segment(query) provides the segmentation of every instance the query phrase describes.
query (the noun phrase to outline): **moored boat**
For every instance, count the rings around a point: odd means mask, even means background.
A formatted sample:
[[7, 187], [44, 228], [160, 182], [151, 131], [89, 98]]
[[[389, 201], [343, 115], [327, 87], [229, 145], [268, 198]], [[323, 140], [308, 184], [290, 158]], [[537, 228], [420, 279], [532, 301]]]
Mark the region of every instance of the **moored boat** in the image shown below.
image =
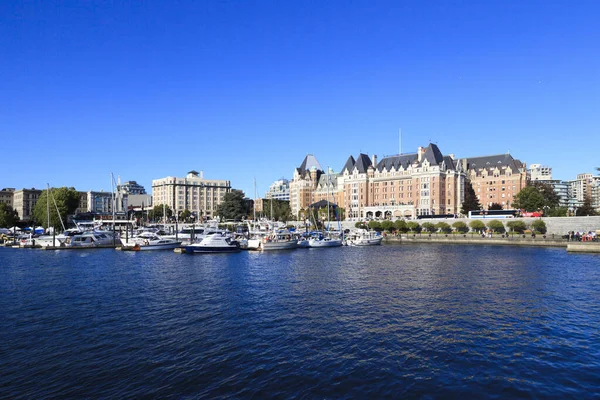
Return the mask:
[[347, 244], [351, 246], [364, 246], [379, 245], [382, 243], [383, 237], [378, 232], [365, 230], [366, 229], [360, 229], [350, 233], [347, 239]]
[[216, 232], [215, 233], [211, 233], [204, 238], [201, 242], [188, 245], [185, 246], [185, 252], [190, 254], [197, 253], [232, 253], [241, 251], [239, 243], [228, 235], [224, 235]]

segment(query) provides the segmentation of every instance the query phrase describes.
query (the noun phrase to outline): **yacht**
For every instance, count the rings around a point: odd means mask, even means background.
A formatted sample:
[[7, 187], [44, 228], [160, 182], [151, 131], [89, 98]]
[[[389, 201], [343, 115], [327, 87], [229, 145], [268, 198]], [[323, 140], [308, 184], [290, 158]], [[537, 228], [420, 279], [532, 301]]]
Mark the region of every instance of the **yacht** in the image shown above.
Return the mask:
[[309, 242], [309, 247], [313, 248], [332, 247], [339, 247], [343, 245], [343, 239], [330, 236], [325, 236], [319, 233], [319, 236], [310, 238], [308, 242]]
[[292, 234], [287, 230], [281, 230], [283, 231], [273, 232], [267, 235], [261, 240], [260, 245], [260, 250], [264, 251], [275, 250], [283, 250], [296, 249], [298, 246], [298, 240], [292, 236]]
[[373, 231], [369, 231], [365, 229], [360, 229], [350, 233], [346, 241], [347, 244], [351, 246], [361, 246], [380, 245], [382, 242], [383, 238], [384, 237], [377, 232]]
[[158, 250], [170, 250], [181, 247], [182, 241], [166, 237], [162, 237], [155, 233], [150, 231], [146, 231], [141, 233], [130, 242], [127, 244], [133, 243], [131, 250], [141, 251]]
[[241, 251], [240, 244], [229, 236], [216, 232], [214, 232], [209, 234], [198, 243], [195, 243], [185, 246], [185, 252], [190, 254], [195, 253], [229, 253]]
[[65, 244], [70, 247], [86, 247], [90, 248], [99, 247], [112, 247], [116, 245], [120, 245], [121, 241], [117, 233], [113, 236], [112, 231], [103, 231], [93, 230], [76, 234], [66, 239]]

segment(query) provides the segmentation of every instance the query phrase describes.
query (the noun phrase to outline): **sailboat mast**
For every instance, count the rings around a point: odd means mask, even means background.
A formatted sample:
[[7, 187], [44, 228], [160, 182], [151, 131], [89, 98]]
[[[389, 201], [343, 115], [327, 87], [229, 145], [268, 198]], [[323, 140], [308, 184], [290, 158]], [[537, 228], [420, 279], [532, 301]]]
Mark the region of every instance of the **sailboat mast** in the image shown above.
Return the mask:
[[256, 192], [256, 178], [254, 178], [254, 194], [253, 211], [253, 216], [255, 223], [256, 221], [256, 199], [257, 201]]
[[49, 204], [50, 190], [48, 182], [47, 185], [47, 225], [46, 229], [48, 230], [50, 226], [50, 202]]

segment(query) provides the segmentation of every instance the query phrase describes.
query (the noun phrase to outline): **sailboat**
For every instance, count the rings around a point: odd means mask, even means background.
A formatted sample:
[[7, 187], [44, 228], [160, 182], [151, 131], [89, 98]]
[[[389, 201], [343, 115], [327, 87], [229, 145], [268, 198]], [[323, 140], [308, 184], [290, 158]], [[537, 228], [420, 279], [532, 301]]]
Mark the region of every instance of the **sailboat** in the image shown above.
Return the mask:
[[[330, 205], [329, 200], [329, 196], [327, 196], [327, 210], [328, 218], [327, 231], [321, 233], [316, 237], [312, 237], [308, 242], [308, 247], [314, 248], [331, 247], [339, 247], [343, 245], [343, 238], [334, 236], [329, 230]], [[328, 170], [327, 178], [328, 182], [327, 183], [328, 189], [331, 183], [331, 182]], [[340, 225], [338, 217], [338, 226]], [[337, 218], [337, 211], [336, 216]], [[341, 232], [341, 226], [340, 229]]]

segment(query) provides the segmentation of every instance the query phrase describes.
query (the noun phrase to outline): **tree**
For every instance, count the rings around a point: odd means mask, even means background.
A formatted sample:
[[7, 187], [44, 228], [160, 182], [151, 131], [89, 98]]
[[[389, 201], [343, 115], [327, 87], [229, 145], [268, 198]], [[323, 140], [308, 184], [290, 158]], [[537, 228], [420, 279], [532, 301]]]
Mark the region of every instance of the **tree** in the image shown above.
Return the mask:
[[171, 217], [173, 214], [173, 212], [170, 207], [171, 206], [160, 204], [153, 206], [153, 209], [148, 212], [148, 216], [150, 220], [158, 221], [162, 219], [163, 219], [165, 212], [167, 217]]
[[533, 211], [539, 210], [543, 208], [545, 204], [545, 200], [543, 194], [534, 186], [527, 186], [520, 191], [515, 197], [513, 203], [513, 207], [519, 209], [523, 209], [528, 212]]
[[408, 231], [409, 229], [407, 224], [406, 221], [399, 219], [394, 222], [394, 226], [397, 231], [403, 233], [409, 232]]
[[15, 226], [19, 220], [19, 216], [17, 211], [9, 206], [8, 204], [4, 203], [0, 203], [0, 227], [9, 228]]
[[63, 187], [59, 188], [50, 188], [50, 197], [47, 189], [43, 190], [38, 199], [33, 209], [33, 220], [45, 228], [48, 228], [48, 207], [50, 212], [50, 226], [57, 229], [67, 222], [68, 216], [73, 214], [79, 206], [80, 197], [79, 193], [72, 187]]
[[482, 221], [478, 220], [474, 220], [469, 223], [470, 228], [474, 231], [480, 232], [481, 231], [485, 230], [486, 226], [485, 225]]
[[493, 203], [489, 206], [488, 210], [502, 210], [503, 208], [501, 204], [497, 203]]
[[545, 234], [547, 231], [546, 223], [542, 220], [541, 219], [537, 219], [531, 223], [531, 228], [536, 232], [541, 234]]
[[576, 214], [576, 216], [592, 216], [596, 215], [595, 209], [592, 205], [592, 200], [590, 196], [586, 196], [584, 200], [583, 205], [577, 209]]
[[433, 223], [429, 222], [424, 222], [422, 225], [423, 230], [427, 231], [425, 232], [433, 233], [437, 231], [437, 229], [435, 225]]
[[407, 224], [408, 229], [412, 232], [419, 233], [421, 232], [422, 228], [417, 222], [413, 221], [409, 221]]
[[547, 207], [551, 209], [558, 207], [559, 203], [560, 203], [560, 199], [559, 195], [555, 191], [553, 186], [547, 183], [538, 181], [534, 181], [531, 185], [537, 189], [542, 195], [544, 199], [544, 207]]
[[452, 227], [456, 229], [457, 232], [461, 233], [465, 233], [469, 230], [465, 222], [461, 221], [457, 221], [452, 224]]
[[394, 229], [394, 224], [392, 221], [388, 220], [385, 220], [381, 222], [382, 231], [383, 230], [390, 232]]
[[481, 205], [476, 195], [471, 183], [470, 182], [466, 184], [465, 193], [465, 197], [462, 204], [461, 211], [462, 215], [468, 215], [469, 211], [472, 211], [481, 209]]
[[222, 202], [218, 205], [216, 213], [220, 217], [225, 220], [241, 220], [249, 214], [248, 205], [244, 198], [245, 196], [243, 191], [239, 190], [233, 190], [230, 192], [226, 193]]
[[437, 229], [438, 229], [443, 233], [448, 234], [452, 232], [452, 229], [448, 223], [442, 221], [440, 222], [439, 222], [435, 225]]
[[379, 221], [371, 220], [368, 224], [369, 229], [381, 232], [382, 228], [382, 227]]
[[550, 217], [563, 217], [567, 216], [568, 211], [568, 207], [556, 207], [548, 210], [547, 216]]
[[505, 232], [505, 228], [502, 222], [498, 220], [492, 220], [487, 223], [487, 227], [495, 233], [503, 233]]
[[183, 222], [190, 220], [191, 214], [190, 210], [186, 209], [179, 214], [178, 219]]
[[524, 221], [518, 220], [512, 220], [507, 222], [507, 227], [512, 231], [516, 233], [522, 234], [527, 228], [527, 226]]

